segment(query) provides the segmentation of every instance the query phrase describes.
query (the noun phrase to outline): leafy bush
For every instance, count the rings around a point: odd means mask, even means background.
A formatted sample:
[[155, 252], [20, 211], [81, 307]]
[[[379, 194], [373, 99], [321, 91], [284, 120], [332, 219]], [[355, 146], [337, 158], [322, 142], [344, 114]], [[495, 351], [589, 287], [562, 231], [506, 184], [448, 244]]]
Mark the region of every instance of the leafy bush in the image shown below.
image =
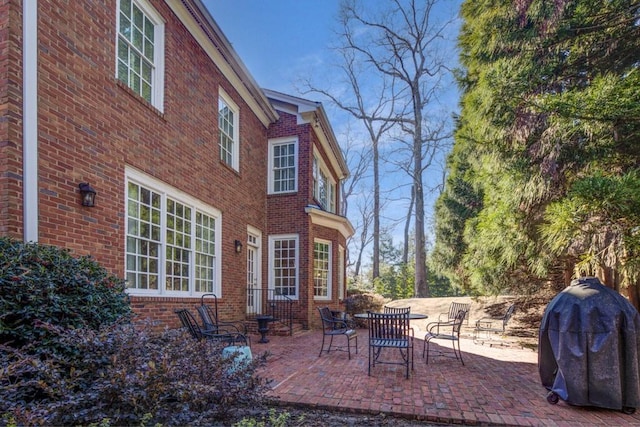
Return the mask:
[[7, 238], [0, 238], [0, 332], [0, 343], [18, 349], [38, 341], [38, 347], [29, 346], [30, 352], [43, 353], [74, 352], [73, 348], [61, 348], [57, 333], [53, 333], [49, 325], [67, 329], [87, 329], [97, 331], [103, 326], [112, 324], [131, 315], [131, 310], [123, 281], [110, 273], [89, 256], [75, 258], [66, 250], [55, 247], [21, 242]]
[[[262, 403], [267, 389], [266, 381], [255, 375], [255, 369], [264, 363], [264, 356], [256, 358], [250, 363], [237, 365], [232, 358], [222, 358], [220, 347], [204, 341], [197, 341], [178, 330], [154, 332], [150, 325], [122, 324], [98, 332], [86, 329], [69, 330], [55, 329], [61, 341], [78, 349], [82, 357], [75, 360], [58, 357], [43, 360], [33, 355], [29, 345], [22, 351], [6, 347], [0, 351], [0, 358], [5, 374], [0, 376], [0, 411], [6, 423], [14, 422], [20, 425], [86, 425], [92, 423], [111, 425], [152, 425], [157, 422], [166, 425], [182, 425], [209, 424], [214, 420], [223, 420], [235, 408], [242, 405], [258, 405]], [[26, 398], [31, 395], [39, 395], [38, 401]]]
[[[352, 316], [357, 313], [363, 313], [367, 311], [380, 312], [383, 306], [388, 299], [386, 300], [381, 296], [377, 294], [353, 289], [349, 289], [347, 298], [344, 301], [346, 313]], [[356, 324], [361, 327], [365, 327], [367, 323], [366, 320], [359, 319], [355, 319]]]

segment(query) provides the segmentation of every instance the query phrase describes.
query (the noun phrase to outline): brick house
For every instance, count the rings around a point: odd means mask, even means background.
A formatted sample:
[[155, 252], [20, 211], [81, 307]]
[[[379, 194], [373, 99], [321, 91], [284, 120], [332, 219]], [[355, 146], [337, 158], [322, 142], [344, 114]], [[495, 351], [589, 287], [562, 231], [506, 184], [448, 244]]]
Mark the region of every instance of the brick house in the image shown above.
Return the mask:
[[[345, 241], [354, 232], [348, 220], [340, 214], [339, 182], [349, 174], [322, 104], [260, 89], [200, 0], [25, 1], [0, 0], [0, 235], [68, 248], [76, 255], [90, 254], [119, 277], [125, 277], [134, 310], [172, 327], [179, 325], [173, 309], [197, 306], [203, 293], [216, 293], [222, 319], [244, 320], [269, 309], [271, 300], [287, 300], [292, 308], [294, 320], [307, 327], [316, 324], [316, 304], [338, 307], [345, 292]], [[83, 206], [78, 184], [87, 182], [96, 192], [95, 206]]]

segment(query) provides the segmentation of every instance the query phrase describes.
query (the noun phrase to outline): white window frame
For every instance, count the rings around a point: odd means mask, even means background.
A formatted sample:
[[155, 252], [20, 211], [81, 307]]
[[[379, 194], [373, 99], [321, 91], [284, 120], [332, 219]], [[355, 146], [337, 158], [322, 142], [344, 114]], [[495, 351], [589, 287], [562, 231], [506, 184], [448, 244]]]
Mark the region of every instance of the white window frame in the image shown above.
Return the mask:
[[[294, 240], [296, 245], [295, 250], [294, 268], [295, 268], [294, 278], [295, 282], [295, 295], [285, 295], [292, 300], [298, 300], [300, 294], [299, 271], [300, 266], [299, 262], [300, 252], [300, 240], [298, 234], [284, 234], [282, 235], [273, 235], [269, 236], [269, 280], [268, 285], [270, 290], [276, 291], [276, 269], [278, 262], [275, 256], [275, 245], [277, 241], [290, 240]], [[278, 295], [274, 296], [278, 298]]]
[[[268, 146], [269, 153], [268, 157], [268, 194], [283, 194], [294, 193], [298, 191], [298, 136], [294, 137], [287, 137], [268, 139]], [[276, 146], [286, 145], [290, 145], [294, 144], [294, 154], [293, 152], [294, 162], [293, 168], [294, 178], [293, 189], [288, 189], [284, 191], [276, 191], [275, 186], [275, 160], [274, 151]]]
[[[125, 253], [124, 257], [125, 276], [129, 271], [134, 272], [139, 270], [129, 270], [127, 263], [128, 250], [127, 241], [129, 234], [129, 216], [128, 189], [130, 182], [160, 195], [161, 199], [160, 206], [160, 233], [158, 255], [159, 270], [158, 275], [158, 289], [127, 288], [126, 292], [132, 295], [147, 296], [187, 297], [200, 296], [205, 293], [215, 293], [218, 297], [222, 296], [221, 278], [222, 264], [221, 238], [222, 232], [222, 215], [221, 211], [181, 191], [137, 170], [127, 167], [125, 171], [125, 186], [124, 190], [125, 202], [125, 222], [124, 243]], [[191, 208], [191, 244], [189, 250], [190, 255], [188, 267], [188, 291], [174, 291], [166, 289], [167, 274], [166, 270], [167, 262], [166, 256], [167, 246], [167, 198]], [[197, 211], [214, 219], [215, 223], [213, 228], [214, 236], [213, 273], [213, 289], [200, 292], [195, 291], [196, 271], [196, 253], [202, 253], [202, 251], [196, 251], [196, 217]]]
[[345, 250], [343, 246], [339, 244], [338, 249], [338, 273], [337, 277], [338, 285], [338, 300], [344, 300], [346, 291], [345, 286]]
[[[332, 213], [336, 213], [336, 184], [331, 174], [320, 156], [314, 149], [312, 173], [313, 197], [325, 211]], [[324, 185], [324, 197], [321, 193], [320, 188], [323, 183]]]
[[[165, 21], [148, 0], [130, 0], [132, 4], [136, 5], [142, 12], [152, 23], [154, 27], [153, 54], [153, 59], [151, 75], [151, 98], [149, 101], [152, 106], [161, 112], [164, 112], [164, 85], [165, 63]], [[117, 0], [116, 9], [116, 29], [115, 52], [115, 78], [127, 85], [131, 90], [139, 96], [144, 99], [142, 93], [137, 91], [129, 84], [129, 79], [125, 82], [119, 78], [119, 60], [118, 55], [120, 42], [120, 8], [123, 0]], [[130, 61], [127, 61], [127, 68], [131, 71]], [[127, 42], [127, 47], [132, 45]]]
[[[332, 300], [332, 277], [333, 273], [332, 260], [332, 242], [327, 240], [319, 239], [314, 239], [313, 262], [313, 290], [314, 300]], [[318, 260], [317, 258], [316, 245], [325, 245], [327, 260]], [[326, 295], [316, 295], [316, 292], [319, 286], [319, 282], [323, 280], [324, 279], [327, 281], [321, 287], [326, 290]], [[326, 268], [319, 270], [317, 265], [321, 262], [326, 264]]]
[[[228, 94], [220, 87], [219, 92], [218, 105], [217, 109], [218, 113], [218, 117], [219, 139], [218, 138], [219, 157], [220, 161], [227, 165], [236, 171], [239, 171], [239, 153], [240, 151], [239, 147], [240, 143], [240, 110], [238, 106]], [[234, 132], [231, 139], [233, 146], [231, 150], [231, 163], [227, 162], [223, 157], [223, 151], [221, 137], [222, 139], [222, 129], [220, 129], [220, 109], [219, 107], [221, 101], [233, 112], [233, 122], [232, 124]]]

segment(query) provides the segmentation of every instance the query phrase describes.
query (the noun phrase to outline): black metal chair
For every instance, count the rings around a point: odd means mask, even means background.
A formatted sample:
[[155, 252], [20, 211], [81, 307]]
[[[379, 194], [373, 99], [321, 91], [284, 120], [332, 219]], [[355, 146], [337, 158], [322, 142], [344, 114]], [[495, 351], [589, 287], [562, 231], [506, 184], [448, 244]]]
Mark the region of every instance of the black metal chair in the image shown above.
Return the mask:
[[[206, 307], [202, 310], [198, 306], [198, 310], [205, 329], [210, 329], [214, 330], [218, 327], [234, 330], [244, 335], [247, 335], [247, 326], [245, 322], [239, 321], [221, 321], [218, 315], [218, 299], [216, 295], [212, 293], [208, 293], [201, 296], [201, 307]], [[208, 297], [213, 299], [213, 308], [205, 302]], [[206, 312], [207, 316], [203, 317], [203, 312]]]
[[469, 320], [469, 314], [471, 303], [456, 302], [455, 301], [450, 303], [449, 309], [447, 313], [439, 313], [437, 322], [442, 322], [453, 321], [460, 310], [464, 310], [468, 313], [465, 319], [465, 324], [469, 325], [468, 324]]
[[[413, 368], [413, 351], [414, 347], [409, 325], [409, 311], [405, 313], [378, 313], [368, 312], [369, 336], [369, 352], [368, 375], [371, 375], [371, 370], [377, 363], [382, 364], [396, 364], [405, 365], [406, 369], [406, 378], [409, 379], [409, 364]], [[402, 361], [379, 360], [382, 350], [387, 348], [394, 349], [398, 349], [401, 356]]]
[[[408, 314], [410, 313], [411, 307], [393, 307], [383, 306], [383, 313], [392, 314]], [[412, 340], [415, 336], [414, 327], [410, 327], [409, 330], [411, 334]]]
[[[319, 358], [323, 351], [330, 352], [333, 344], [333, 338], [336, 336], [345, 336], [347, 341], [346, 350], [348, 353], [348, 358], [351, 359], [350, 347], [351, 349], [351, 340], [355, 340], [355, 346], [356, 354], [358, 353], [357, 338], [357, 330], [350, 328], [345, 320], [339, 319], [333, 317], [331, 311], [328, 307], [318, 307], [318, 309], [322, 322], [323, 335], [321, 349], [319, 354]], [[328, 349], [324, 350], [325, 344], [325, 337], [330, 336]], [[343, 346], [336, 346], [335, 350], [345, 351]]]
[[452, 342], [454, 355], [456, 359], [460, 360], [463, 366], [464, 363], [460, 349], [460, 331], [465, 318], [467, 315], [467, 311], [463, 310], [459, 310], [453, 321], [433, 322], [428, 324], [423, 346], [423, 357], [425, 357], [425, 349], [426, 351], [426, 362], [428, 365], [429, 357], [429, 349], [431, 341], [436, 340], [446, 340]]
[[491, 341], [491, 334], [498, 334], [502, 336], [505, 334], [507, 324], [511, 318], [515, 310], [515, 303], [512, 303], [507, 309], [504, 315], [499, 318], [484, 317], [476, 321], [475, 327], [473, 331], [473, 339], [474, 343], [480, 342]]
[[243, 343], [246, 345], [250, 346], [250, 337], [244, 333], [237, 327], [235, 323], [225, 322], [220, 323], [215, 321], [217, 318], [209, 305], [204, 304], [196, 308], [203, 324], [203, 332], [216, 335], [221, 335], [228, 334], [234, 338], [234, 342]]
[[216, 333], [204, 330], [198, 325], [195, 318], [188, 309], [184, 308], [175, 311], [183, 326], [190, 334], [194, 339], [199, 340], [205, 339], [214, 342], [218, 342], [229, 346], [234, 345], [240, 342], [244, 342], [246, 346], [248, 342], [242, 334], [231, 333], [221, 330]]

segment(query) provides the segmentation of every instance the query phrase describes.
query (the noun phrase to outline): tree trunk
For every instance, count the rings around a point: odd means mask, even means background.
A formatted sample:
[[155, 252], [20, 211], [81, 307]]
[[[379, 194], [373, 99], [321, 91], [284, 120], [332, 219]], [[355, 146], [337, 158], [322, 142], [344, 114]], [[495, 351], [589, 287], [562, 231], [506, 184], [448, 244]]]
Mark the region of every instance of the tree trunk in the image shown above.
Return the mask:
[[410, 229], [411, 219], [413, 215], [413, 211], [415, 198], [415, 192], [412, 185], [410, 204], [407, 213], [405, 225], [404, 230], [404, 238], [403, 247], [402, 262], [405, 266], [408, 264], [409, 250], [409, 241], [410, 237], [409, 235]]
[[378, 144], [377, 139], [373, 141], [373, 166], [374, 192], [373, 231], [373, 249], [372, 272], [373, 279], [380, 277], [380, 193], [379, 170], [379, 159]]

